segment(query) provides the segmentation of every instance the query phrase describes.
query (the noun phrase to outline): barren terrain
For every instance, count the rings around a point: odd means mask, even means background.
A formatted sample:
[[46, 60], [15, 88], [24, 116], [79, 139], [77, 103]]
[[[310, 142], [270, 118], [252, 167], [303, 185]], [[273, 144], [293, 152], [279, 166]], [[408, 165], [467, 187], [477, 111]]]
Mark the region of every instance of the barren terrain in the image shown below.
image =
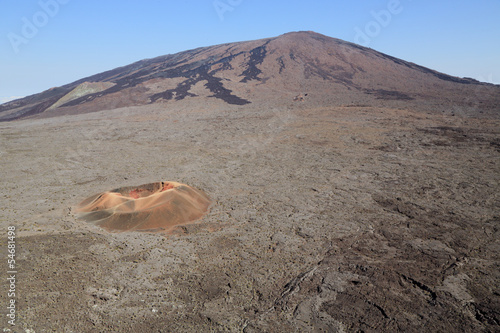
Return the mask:
[[[119, 109], [115, 111], [2, 124], [2, 172], [2, 229], [14, 224], [18, 227], [19, 269], [18, 325], [38, 332], [153, 331], [243, 331], [247, 332], [393, 330], [414, 331], [494, 331], [498, 329], [499, 285], [499, 125], [498, 121], [417, 113], [410, 110], [361, 107], [309, 109], [305, 102], [280, 109], [256, 110], [246, 107], [179, 112], [159, 107]], [[202, 189], [216, 202], [207, 216], [198, 223], [180, 227], [174, 235], [139, 233], [111, 233], [75, 218], [71, 208], [88, 195], [115, 187], [151, 182], [170, 178]]]
[[[222, 81], [229, 92], [251, 103], [230, 103], [223, 89], [215, 99], [203, 84], [191, 81], [184, 99], [172, 98], [183, 91], [181, 79], [169, 77], [171, 88], [164, 81], [155, 89], [175, 89], [149, 105], [118, 105], [142, 96], [138, 90], [124, 93], [130, 100], [111, 99], [110, 95], [95, 96], [95, 102], [81, 102], [31, 114], [9, 110], [25, 119], [0, 123], [1, 192], [0, 228], [6, 232], [8, 225], [17, 227], [17, 326], [18, 332], [495, 332], [500, 330], [500, 185], [500, 124], [497, 87], [452, 79], [422, 70], [408, 85], [395, 74], [411, 65], [394, 65], [393, 75], [372, 74], [358, 68], [352, 78], [327, 75], [320, 59], [308, 64], [310, 79], [302, 77], [287, 88], [285, 83], [301, 75], [291, 73], [278, 85], [261, 82], [273, 72], [250, 61], [245, 75], [250, 82], [237, 82], [231, 71]], [[206, 193], [213, 202], [208, 214], [194, 223], [176, 227], [171, 233], [111, 232], [77, 218], [75, 208], [84, 199], [101, 192], [167, 180], [186, 184]], [[369, 80], [378, 77], [391, 84], [401, 83], [401, 90], [389, 90]], [[7, 256], [6, 236], [0, 238], [1, 257]], [[0, 305], [8, 302], [6, 293], [0, 291]], [[354, 87], [338, 83], [353, 79]], [[356, 81], [358, 73], [367, 79]]]

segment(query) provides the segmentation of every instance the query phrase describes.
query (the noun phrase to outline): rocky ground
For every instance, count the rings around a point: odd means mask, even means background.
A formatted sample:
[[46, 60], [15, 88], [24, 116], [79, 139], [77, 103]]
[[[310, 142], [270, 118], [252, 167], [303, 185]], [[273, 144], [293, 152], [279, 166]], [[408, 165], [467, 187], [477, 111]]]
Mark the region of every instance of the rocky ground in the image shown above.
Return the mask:
[[[500, 237], [499, 232], [500, 120], [393, 108], [357, 106], [343, 107], [312, 107], [305, 102], [291, 102], [283, 107], [229, 106], [210, 98], [201, 108], [181, 103], [172, 109], [168, 103], [87, 114], [0, 124], [2, 204], [0, 213], [2, 258], [7, 256], [6, 238], [8, 225], [17, 226], [17, 316], [14, 331], [25, 332], [363, 332], [387, 331], [422, 332], [491, 332], [500, 331]], [[195, 224], [180, 227], [171, 234], [110, 233], [75, 218], [71, 208], [90, 195], [115, 188], [165, 180], [177, 181], [203, 190], [215, 201], [208, 215]], [[4, 281], [0, 304], [7, 304], [7, 285]], [[3, 305], [1, 328], [11, 328], [5, 319], [6, 309]]]

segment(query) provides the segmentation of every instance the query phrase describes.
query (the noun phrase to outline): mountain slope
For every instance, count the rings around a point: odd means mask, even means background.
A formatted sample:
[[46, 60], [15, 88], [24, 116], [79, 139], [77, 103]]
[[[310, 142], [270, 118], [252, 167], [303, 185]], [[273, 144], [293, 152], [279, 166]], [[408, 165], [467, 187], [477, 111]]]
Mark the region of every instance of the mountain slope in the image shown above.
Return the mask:
[[[215, 98], [229, 105], [244, 105], [263, 101], [279, 104], [289, 101], [299, 94], [308, 94], [308, 101], [318, 105], [356, 105], [365, 104], [376, 105], [390, 101], [403, 101], [421, 107], [421, 101], [426, 101], [431, 108], [457, 106], [465, 113], [491, 112], [499, 103], [500, 87], [478, 82], [472, 79], [454, 77], [354, 44], [311, 32], [292, 32], [274, 38], [204, 47], [169, 55], [144, 60], [85, 78], [61, 87], [53, 88], [41, 93], [0, 105], [0, 122], [28, 117], [55, 116], [60, 114], [93, 112], [127, 106], [180, 101], [193, 98]], [[83, 83], [106, 83], [105, 87], [76, 98], [66, 95]]]

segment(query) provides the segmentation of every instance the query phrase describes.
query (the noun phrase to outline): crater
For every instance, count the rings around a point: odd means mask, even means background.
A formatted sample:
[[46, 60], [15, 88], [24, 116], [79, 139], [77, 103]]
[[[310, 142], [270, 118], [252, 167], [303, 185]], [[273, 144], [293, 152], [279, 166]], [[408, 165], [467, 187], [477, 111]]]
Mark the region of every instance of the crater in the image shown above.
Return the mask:
[[203, 217], [209, 209], [212, 200], [202, 191], [181, 183], [169, 181], [167, 182], [159, 182], [129, 187], [120, 188], [94, 195], [84, 200], [74, 208], [78, 218], [103, 228], [110, 232], [124, 232], [128, 231], [151, 232], [167, 232], [179, 225], [189, 224]]

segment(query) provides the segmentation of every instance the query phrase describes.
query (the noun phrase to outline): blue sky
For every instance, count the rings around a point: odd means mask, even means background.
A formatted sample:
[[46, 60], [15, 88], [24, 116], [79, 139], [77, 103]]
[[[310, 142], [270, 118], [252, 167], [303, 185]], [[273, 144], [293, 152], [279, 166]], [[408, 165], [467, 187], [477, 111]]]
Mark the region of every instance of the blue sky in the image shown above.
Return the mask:
[[12, 97], [25, 96], [68, 83], [84, 77], [143, 59], [209, 45], [277, 36], [290, 31], [310, 30], [370, 47], [374, 49], [448, 74], [500, 84], [500, 0], [465, 1], [461, 0], [377, 0], [325, 1], [263, 0], [110, 0], [106, 1], [88, 0], [0, 0], [0, 103]]

